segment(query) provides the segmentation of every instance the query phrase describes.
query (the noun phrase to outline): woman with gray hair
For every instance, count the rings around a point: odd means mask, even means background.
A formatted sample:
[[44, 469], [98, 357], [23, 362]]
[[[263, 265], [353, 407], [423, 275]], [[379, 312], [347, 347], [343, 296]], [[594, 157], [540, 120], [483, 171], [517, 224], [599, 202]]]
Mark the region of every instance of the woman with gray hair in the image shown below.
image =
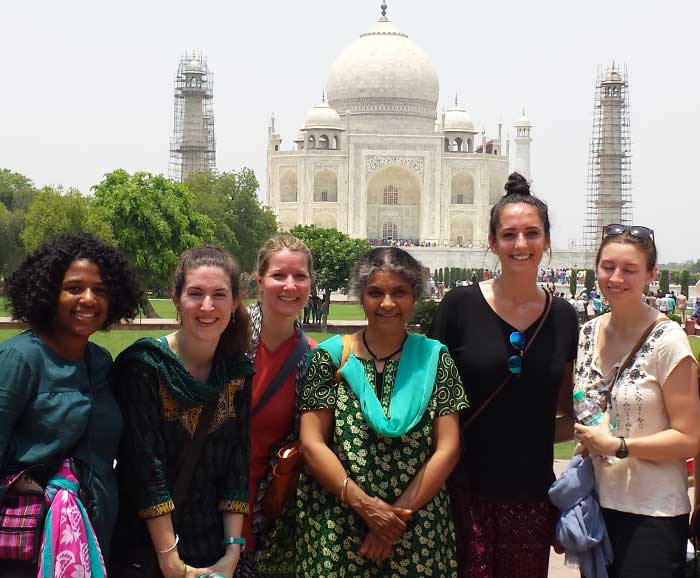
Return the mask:
[[339, 335], [324, 342], [315, 350], [302, 385], [300, 437], [308, 471], [302, 473], [297, 496], [297, 573], [301, 575], [375, 577], [395, 577], [409, 575], [456, 576], [454, 532], [444, 483], [459, 457], [458, 412], [468, 406], [460, 377], [446, 348], [437, 341], [405, 331], [416, 303], [427, 285], [423, 267], [408, 253], [396, 247], [380, 247], [367, 252], [358, 262], [351, 280], [368, 320], [367, 328], [343, 339]]

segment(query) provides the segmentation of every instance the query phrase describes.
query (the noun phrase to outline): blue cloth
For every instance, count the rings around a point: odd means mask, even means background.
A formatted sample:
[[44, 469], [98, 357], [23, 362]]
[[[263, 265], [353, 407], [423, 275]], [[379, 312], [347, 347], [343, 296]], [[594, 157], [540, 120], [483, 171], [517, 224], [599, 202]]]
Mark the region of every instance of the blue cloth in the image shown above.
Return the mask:
[[552, 502], [562, 513], [556, 529], [556, 536], [566, 551], [565, 562], [568, 566], [578, 566], [586, 578], [608, 578], [606, 567], [613, 559], [613, 552], [597, 498], [594, 492], [594, 472], [590, 455], [583, 459], [579, 454], [572, 458], [567, 469], [558, 480], [553, 483], [549, 490], [549, 496]]

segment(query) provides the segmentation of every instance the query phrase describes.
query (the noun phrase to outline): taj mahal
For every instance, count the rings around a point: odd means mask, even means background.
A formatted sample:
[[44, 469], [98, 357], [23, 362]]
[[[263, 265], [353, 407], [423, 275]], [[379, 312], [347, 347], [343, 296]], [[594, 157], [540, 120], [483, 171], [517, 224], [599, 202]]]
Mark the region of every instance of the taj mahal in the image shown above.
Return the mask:
[[[469, 113], [456, 99], [444, 113], [438, 115], [439, 79], [429, 56], [389, 21], [385, 2], [378, 22], [343, 51], [332, 64], [322, 101], [310, 110], [289, 151], [284, 149], [273, 117], [268, 128], [267, 172], [267, 202], [284, 230], [298, 224], [335, 228], [355, 238], [367, 238], [371, 243], [394, 242], [412, 246], [411, 251], [428, 266], [483, 266], [490, 209], [503, 193], [508, 174], [515, 169], [530, 180], [530, 151], [532, 140], [532, 124], [524, 114], [515, 125], [513, 143], [503, 141], [501, 122], [496, 136], [477, 130]], [[557, 251], [552, 266], [583, 266], [585, 257], [577, 251]]]

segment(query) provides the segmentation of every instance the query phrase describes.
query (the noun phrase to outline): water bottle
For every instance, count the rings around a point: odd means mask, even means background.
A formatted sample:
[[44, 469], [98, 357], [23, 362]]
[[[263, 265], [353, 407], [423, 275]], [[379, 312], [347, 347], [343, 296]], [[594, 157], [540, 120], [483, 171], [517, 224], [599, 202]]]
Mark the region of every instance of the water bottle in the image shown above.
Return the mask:
[[584, 425], [589, 426], [597, 425], [604, 418], [604, 413], [596, 399], [586, 396], [586, 392], [582, 390], [577, 390], [573, 395], [574, 410], [577, 420]]

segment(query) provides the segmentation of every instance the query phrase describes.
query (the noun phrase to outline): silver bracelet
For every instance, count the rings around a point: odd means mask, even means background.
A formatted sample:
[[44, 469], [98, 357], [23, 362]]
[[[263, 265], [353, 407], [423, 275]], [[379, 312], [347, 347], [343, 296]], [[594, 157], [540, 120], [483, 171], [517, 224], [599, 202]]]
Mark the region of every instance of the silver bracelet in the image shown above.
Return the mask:
[[175, 539], [175, 541], [172, 546], [164, 550], [156, 550], [157, 554], [165, 554], [170, 552], [174, 550], [177, 546], [179, 542], [179, 536], [180, 535], [176, 534]]

